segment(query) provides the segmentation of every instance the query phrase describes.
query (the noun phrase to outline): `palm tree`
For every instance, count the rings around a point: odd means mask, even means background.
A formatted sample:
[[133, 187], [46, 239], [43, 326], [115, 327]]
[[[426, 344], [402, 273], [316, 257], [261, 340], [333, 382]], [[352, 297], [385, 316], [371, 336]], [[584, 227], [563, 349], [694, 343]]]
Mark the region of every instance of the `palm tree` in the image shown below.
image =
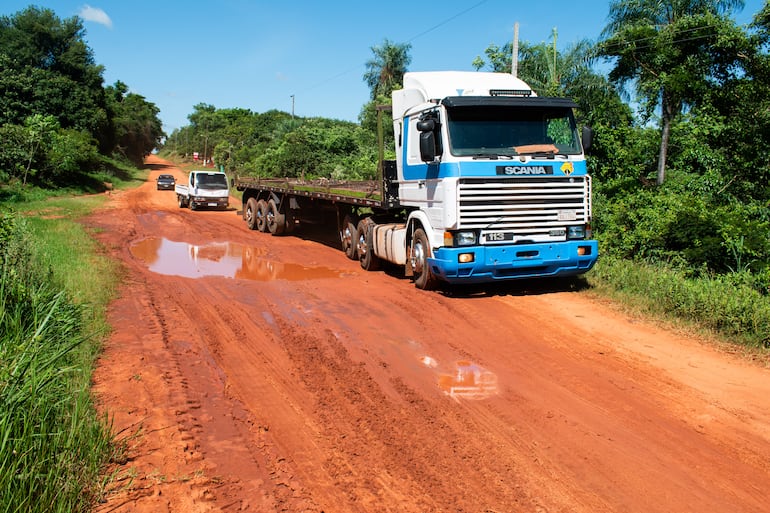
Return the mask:
[[[594, 71], [592, 66], [596, 57], [593, 45], [590, 41], [584, 39], [570, 45], [562, 52], [557, 49], [557, 29], [553, 28], [551, 41], [534, 44], [523, 41], [519, 44], [517, 76], [526, 82], [540, 96], [561, 96], [573, 98], [579, 105], [578, 114], [581, 122], [601, 122], [605, 120], [611, 125], [617, 124], [617, 118], [623, 118], [624, 123], [629, 121], [617, 108], [607, 108], [611, 105], [620, 106], [620, 98], [615, 88], [610, 84], [605, 76]], [[478, 70], [484, 68], [497, 72], [509, 73], [511, 69], [512, 45], [509, 41], [501, 47], [494, 44], [488, 46], [485, 52], [488, 62], [479, 56], [471, 64]], [[596, 111], [598, 105], [602, 105], [603, 111]]]
[[617, 59], [609, 77], [621, 85], [633, 80], [649, 116], [654, 109], [659, 108], [661, 115], [661, 139], [657, 173], [657, 183], [662, 185], [665, 175], [666, 159], [672, 121], [679, 115], [688, 99], [693, 99], [695, 94], [692, 84], [704, 80], [703, 71], [709, 67], [706, 47], [712, 42], [714, 23], [718, 23], [718, 17], [743, 8], [744, 0], [616, 0], [610, 3], [609, 21], [602, 34], [605, 39], [600, 45], [600, 52], [603, 56]]
[[366, 71], [363, 77], [371, 91], [371, 97], [373, 101], [379, 96], [389, 97], [393, 89], [398, 88], [411, 61], [410, 51], [411, 45], [407, 43], [403, 44], [393, 43], [386, 38], [382, 45], [370, 47], [374, 55], [366, 64]]

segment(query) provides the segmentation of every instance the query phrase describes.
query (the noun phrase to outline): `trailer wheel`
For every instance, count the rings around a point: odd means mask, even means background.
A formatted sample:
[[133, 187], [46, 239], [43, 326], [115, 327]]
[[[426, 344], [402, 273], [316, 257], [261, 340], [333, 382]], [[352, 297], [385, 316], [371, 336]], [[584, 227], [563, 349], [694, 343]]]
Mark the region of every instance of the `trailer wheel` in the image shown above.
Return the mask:
[[274, 235], [280, 235], [284, 233], [285, 229], [285, 215], [281, 213], [274, 199], [270, 199], [267, 204], [267, 213], [266, 217], [267, 221], [267, 226], [270, 233]]
[[418, 228], [415, 232], [412, 244], [410, 262], [412, 269], [415, 286], [419, 289], [424, 290], [432, 290], [436, 288], [437, 282], [429, 267], [427, 260], [431, 254], [430, 245], [427, 235], [422, 228]]
[[347, 213], [342, 221], [342, 225], [340, 231], [340, 237], [342, 250], [350, 260], [357, 260], [357, 240], [358, 238], [356, 226], [351, 215]]
[[361, 267], [367, 271], [374, 271], [380, 269], [380, 259], [374, 253], [372, 239], [374, 223], [369, 217], [360, 220], [356, 228], [357, 238], [356, 250]]
[[257, 202], [255, 198], [249, 198], [247, 201], [246, 206], [244, 210], [244, 217], [250, 230], [254, 230], [258, 228], [256, 215], [257, 209]]
[[266, 200], [260, 200], [256, 202], [255, 213], [255, 217], [256, 229], [264, 233], [268, 233], [267, 214], [267, 208], [268, 206]]

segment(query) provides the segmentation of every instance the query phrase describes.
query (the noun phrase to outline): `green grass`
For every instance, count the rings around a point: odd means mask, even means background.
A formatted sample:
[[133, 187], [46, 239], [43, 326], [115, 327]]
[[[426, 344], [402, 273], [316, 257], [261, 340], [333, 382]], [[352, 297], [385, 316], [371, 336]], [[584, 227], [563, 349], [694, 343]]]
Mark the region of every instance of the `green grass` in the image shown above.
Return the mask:
[[[105, 194], [76, 195], [77, 191], [68, 191], [68, 197], [52, 197], [49, 191], [27, 188], [21, 201], [0, 203], [0, 378], [0, 512], [90, 512], [102, 490], [107, 462], [119, 456], [121, 448], [113, 438], [109, 421], [96, 412], [91, 395], [91, 378], [95, 358], [109, 329], [106, 318], [107, 305], [114, 296], [121, 271], [118, 266], [103, 255], [99, 246], [78, 220], [105, 202]], [[146, 171], [111, 183], [121, 188], [145, 180]]]
[[639, 313], [673, 323], [704, 331], [731, 344], [762, 351], [770, 347], [770, 297], [745, 284], [740, 274], [690, 278], [680, 271], [662, 266], [633, 262], [606, 257], [601, 259], [586, 277], [594, 292], [617, 301]]

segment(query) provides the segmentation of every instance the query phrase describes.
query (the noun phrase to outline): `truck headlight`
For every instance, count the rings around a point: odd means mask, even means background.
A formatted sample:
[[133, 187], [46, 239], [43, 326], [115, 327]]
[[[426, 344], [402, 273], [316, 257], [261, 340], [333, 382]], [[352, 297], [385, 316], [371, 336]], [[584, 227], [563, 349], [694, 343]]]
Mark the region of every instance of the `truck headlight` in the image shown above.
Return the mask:
[[582, 224], [578, 226], [567, 226], [567, 235], [568, 239], [585, 239], [585, 228]]
[[476, 232], [472, 231], [460, 231], [455, 233], [455, 244], [458, 246], [466, 246], [475, 245], [477, 242], [477, 236]]

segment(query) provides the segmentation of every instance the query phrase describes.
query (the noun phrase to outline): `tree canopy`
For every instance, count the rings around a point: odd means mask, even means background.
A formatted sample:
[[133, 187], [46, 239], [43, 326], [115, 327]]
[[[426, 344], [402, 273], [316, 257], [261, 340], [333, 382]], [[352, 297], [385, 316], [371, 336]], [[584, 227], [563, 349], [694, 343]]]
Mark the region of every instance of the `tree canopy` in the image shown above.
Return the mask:
[[156, 107], [141, 96], [127, 91], [128, 87], [120, 82], [105, 88], [103, 84], [103, 67], [95, 63], [93, 53], [86, 43], [82, 20], [77, 17], [59, 19], [52, 10], [32, 6], [12, 16], [0, 16], [0, 129], [6, 137], [0, 138], [0, 183], [19, 177], [25, 184], [29, 178], [42, 183], [56, 181], [95, 164], [97, 155], [119, 155], [141, 165], [144, 156], [160, 143], [163, 134]]
[[722, 15], [743, 7], [743, 0], [616, 0], [610, 3], [609, 21], [603, 33], [605, 37], [599, 48], [600, 54], [614, 59], [614, 67], [610, 73], [610, 79], [622, 85], [633, 79], [647, 119], [658, 108], [660, 112], [661, 138], [657, 169], [657, 183], [662, 184], [665, 177], [666, 163], [672, 123], [685, 107], [695, 102], [706, 80], [721, 80], [739, 63], [738, 56], [731, 54], [732, 44], [723, 44], [723, 37], [731, 38], [724, 31], [730, 27], [730, 19]]

